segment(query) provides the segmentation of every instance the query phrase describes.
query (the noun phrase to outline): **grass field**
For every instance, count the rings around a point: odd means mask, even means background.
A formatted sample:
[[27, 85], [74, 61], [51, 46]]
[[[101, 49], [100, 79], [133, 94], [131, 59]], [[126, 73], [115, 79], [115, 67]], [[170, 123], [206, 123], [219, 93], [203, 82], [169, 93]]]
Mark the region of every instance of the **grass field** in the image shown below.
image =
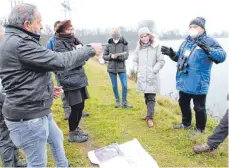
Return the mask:
[[[178, 124], [181, 120], [181, 116], [178, 103], [157, 95], [157, 101], [154, 121], [155, 125], [154, 128], [148, 128], [145, 121], [141, 121], [141, 117], [145, 115], [146, 109], [144, 102], [143, 95], [136, 93], [135, 88], [135, 83], [129, 81], [128, 101], [135, 107], [132, 109], [117, 109], [113, 108], [115, 102], [111, 86], [111, 84], [106, 71], [106, 66], [99, 65], [95, 60], [89, 60], [86, 66], [86, 70], [89, 80], [89, 87], [90, 99], [86, 101], [86, 106], [85, 110], [89, 112], [90, 116], [81, 120], [81, 127], [85, 130], [90, 133], [88, 142], [80, 144], [74, 143], [69, 143], [67, 139], [68, 133], [68, 122], [64, 120], [64, 113], [62, 108], [60, 99], [54, 101], [52, 108], [55, 120], [63, 132], [65, 137], [64, 144], [67, 157], [70, 163], [74, 167], [88, 167], [92, 166], [87, 157], [87, 152], [94, 149], [108, 145], [115, 142], [122, 143], [137, 137], [138, 140], [149, 154], [155, 159], [160, 167], [228, 167], [228, 146], [227, 141], [220, 145], [219, 149], [214, 153], [195, 155], [192, 150], [193, 145], [206, 142], [207, 136], [211, 134], [218, 122], [208, 119], [206, 133], [198, 136], [189, 138], [187, 135], [192, 130], [175, 130], [172, 128], [174, 124]], [[54, 167], [55, 165], [49, 150], [48, 151], [48, 166]], [[193, 128], [195, 122], [193, 119]]]

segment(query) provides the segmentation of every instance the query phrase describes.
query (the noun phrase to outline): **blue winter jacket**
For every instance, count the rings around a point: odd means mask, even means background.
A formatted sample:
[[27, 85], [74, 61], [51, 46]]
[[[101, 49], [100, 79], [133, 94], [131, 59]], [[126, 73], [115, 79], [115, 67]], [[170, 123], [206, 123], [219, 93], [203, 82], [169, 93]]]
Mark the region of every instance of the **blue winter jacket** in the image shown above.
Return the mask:
[[55, 35], [51, 37], [47, 43], [46, 48], [53, 50], [54, 48], [54, 47], [56, 40], [56, 36]]
[[[193, 39], [189, 36], [187, 37], [180, 47], [176, 55], [178, 61], [184, 56], [186, 51], [188, 50], [190, 54], [186, 62], [188, 66], [187, 65], [184, 69], [189, 73], [186, 74], [181, 71], [177, 71], [176, 78], [176, 86], [177, 90], [190, 94], [196, 95], [200, 95], [207, 94], [208, 92], [210, 82], [211, 70], [213, 62], [220, 63], [224, 62], [226, 58], [226, 53], [216, 40], [212, 38], [207, 36], [206, 33], [201, 34], [197, 39]], [[197, 44], [201, 39], [205, 39], [208, 46], [210, 46], [211, 50], [210, 55], [206, 55], [205, 53]]]

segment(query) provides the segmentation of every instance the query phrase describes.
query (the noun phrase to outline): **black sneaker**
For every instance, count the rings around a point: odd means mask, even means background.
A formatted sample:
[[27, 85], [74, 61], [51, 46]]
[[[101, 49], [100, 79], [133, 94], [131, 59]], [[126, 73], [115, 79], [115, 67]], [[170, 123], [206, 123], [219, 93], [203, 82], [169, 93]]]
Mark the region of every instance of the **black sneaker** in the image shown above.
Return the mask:
[[70, 132], [68, 136], [68, 140], [69, 142], [73, 142], [82, 143], [87, 141], [88, 139], [88, 137], [87, 136], [75, 135], [75, 133]]
[[65, 113], [64, 120], [68, 120], [70, 115], [70, 113]]
[[122, 108], [133, 108], [133, 106], [127, 103], [123, 103]]
[[182, 124], [176, 125], [172, 128], [177, 129], [191, 129], [191, 124], [190, 126], [186, 126], [181, 123]]
[[83, 136], [88, 136], [89, 134], [85, 132], [79, 127], [75, 130], [79, 133], [77, 134]]
[[116, 101], [116, 103], [114, 107], [117, 108], [121, 108], [121, 105], [119, 101]]
[[22, 162], [18, 161], [15, 163], [15, 167], [27, 167], [27, 163], [26, 162]]
[[200, 130], [196, 128], [193, 129], [195, 130], [191, 133], [187, 135], [190, 137], [195, 136], [201, 134], [205, 132], [202, 130]]
[[83, 112], [82, 115], [82, 117], [88, 117], [89, 115], [89, 113], [87, 112]]

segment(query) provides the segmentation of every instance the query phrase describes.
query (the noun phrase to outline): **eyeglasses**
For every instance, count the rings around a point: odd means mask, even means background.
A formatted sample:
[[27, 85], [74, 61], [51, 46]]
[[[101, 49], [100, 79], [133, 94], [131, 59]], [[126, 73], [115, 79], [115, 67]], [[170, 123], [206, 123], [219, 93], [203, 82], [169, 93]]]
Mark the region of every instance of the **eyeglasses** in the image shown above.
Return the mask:
[[74, 30], [74, 28], [69, 28], [71, 29], [67, 29], [66, 31], [70, 31], [73, 32]]

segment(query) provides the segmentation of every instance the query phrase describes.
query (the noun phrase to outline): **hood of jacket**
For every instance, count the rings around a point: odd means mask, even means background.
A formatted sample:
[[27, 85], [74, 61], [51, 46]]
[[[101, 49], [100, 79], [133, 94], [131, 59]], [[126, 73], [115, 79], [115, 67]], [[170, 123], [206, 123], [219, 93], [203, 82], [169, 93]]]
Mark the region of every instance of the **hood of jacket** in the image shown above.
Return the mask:
[[[151, 45], [152, 48], [156, 48], [160, 43], [159, 38], [158, 39], [157, 35], [153, 34], [150, 35], [152, 35], [154, 39], [152, 44]], [[140, 49], [141, 48], [140, 41], [140, 39], [137, 43], [137, 45], [136, 49]]]
[[[128, 45], [128, 42], [124, 39], [125, 38], [121, 36], [118, 42], [119, 43], [123, 43], [124, 45]], [[113, 38], [109, 38], [108, 40], [108, 44], [112, 44], [113, 43], [114, 44]]]

